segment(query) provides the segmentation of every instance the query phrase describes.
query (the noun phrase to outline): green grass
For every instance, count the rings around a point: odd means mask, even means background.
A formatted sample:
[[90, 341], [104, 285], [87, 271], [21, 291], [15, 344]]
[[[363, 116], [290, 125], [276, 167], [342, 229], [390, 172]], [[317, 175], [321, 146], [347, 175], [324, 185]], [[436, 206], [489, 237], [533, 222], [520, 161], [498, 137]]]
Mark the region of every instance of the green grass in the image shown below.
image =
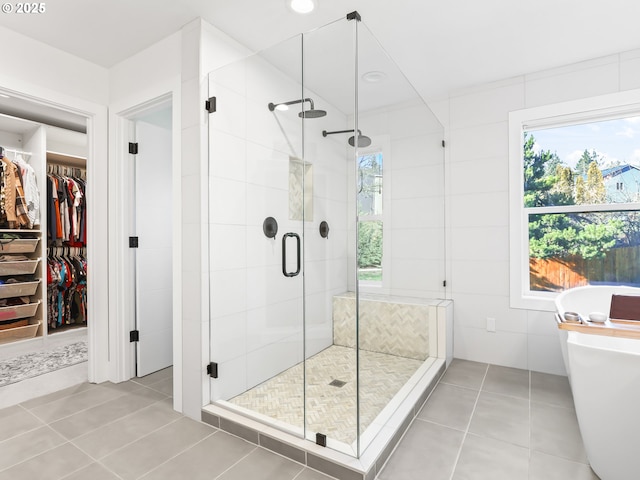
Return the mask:
[[377, 281], [382, 282], [382, 269], [360, 269], [358, 272], [358, 280], [363, 281]]

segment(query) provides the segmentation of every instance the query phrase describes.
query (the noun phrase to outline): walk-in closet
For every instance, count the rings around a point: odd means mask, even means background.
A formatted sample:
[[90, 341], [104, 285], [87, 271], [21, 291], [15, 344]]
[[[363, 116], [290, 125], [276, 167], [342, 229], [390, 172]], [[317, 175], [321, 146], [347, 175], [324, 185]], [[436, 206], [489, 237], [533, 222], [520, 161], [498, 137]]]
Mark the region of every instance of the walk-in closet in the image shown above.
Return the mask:
[[[2, 392], [19, 395], [17, 384], [74, 365], [73, 381], [87, 376], [87, 288], [86, 233], [87, 220], [86, 197], [86, 173], [87, 141], [85, 132], [60, 127], [12, 115], [0, 114], [0, 359], [2, 366], [0, 373], [0, 387], [13, 387]], [[60, 385], [67, 381], [58, 374]]]

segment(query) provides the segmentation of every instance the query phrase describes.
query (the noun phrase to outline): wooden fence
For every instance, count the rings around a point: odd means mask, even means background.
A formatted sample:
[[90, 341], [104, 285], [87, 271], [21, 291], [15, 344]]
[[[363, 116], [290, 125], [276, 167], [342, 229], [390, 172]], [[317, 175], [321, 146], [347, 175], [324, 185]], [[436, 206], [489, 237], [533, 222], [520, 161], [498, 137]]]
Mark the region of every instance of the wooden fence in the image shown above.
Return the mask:
[[579, 256], [572, 255], [562, 258], [530, 259], [530, 284], [532, 290], [545, 291], [561, 291], [568, 288], [596, 283], [640, 284], [640, 246], [611, 249], [604, 258], [583, 259]]

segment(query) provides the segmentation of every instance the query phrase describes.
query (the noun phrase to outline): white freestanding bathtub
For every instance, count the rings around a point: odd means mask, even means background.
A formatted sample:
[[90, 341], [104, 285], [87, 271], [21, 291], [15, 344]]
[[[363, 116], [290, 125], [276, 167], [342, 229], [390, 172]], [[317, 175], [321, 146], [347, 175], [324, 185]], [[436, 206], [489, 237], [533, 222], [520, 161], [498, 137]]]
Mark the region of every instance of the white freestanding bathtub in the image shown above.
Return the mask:
[[[625, 331], [607, 331], [595, 327], [592, 334], [588, 327], [577, 331], [559, 329], [565, 362], [570, 379], [578, 421], [588, 459], [594, 472], [603, 480], [636, 480], [640, 478], [640, 453], [638, 449], [638, 438], [640, 434], [640, 338], [624, 338]], [[588, 318], [588, 314], [595, 311], [609, 313], [611, 294], [640, 295], [640, 288], [604, 286], [590, 286], [567, 290], [557, 297], [556, 305], [560, 319], [567, 312], [577, 312], [584, 318]], [[613, 326], [608, 320], [600, 327]], [[640, 330], [640, 324], [634, 328]]]
[[[556, 297], [555, 302], [556, 310], [560, 319], [564, 318], [564, 312], [576, 312], [584, 319], [588, 320], [589, 313], [596, 312], [609, 313], [612, 294], [629, 295], [640, 295], [640, 288], [624, 286], [597, 286], [590, 286], [578, 287], [566, 290], [561, 293]], [[558, 329], [560, 340], [563, 358], [569, 380], [571, 383], [572, 375], [567, 354], [567, 330]], [[610, 324], [607, 320], [606, 325]]]

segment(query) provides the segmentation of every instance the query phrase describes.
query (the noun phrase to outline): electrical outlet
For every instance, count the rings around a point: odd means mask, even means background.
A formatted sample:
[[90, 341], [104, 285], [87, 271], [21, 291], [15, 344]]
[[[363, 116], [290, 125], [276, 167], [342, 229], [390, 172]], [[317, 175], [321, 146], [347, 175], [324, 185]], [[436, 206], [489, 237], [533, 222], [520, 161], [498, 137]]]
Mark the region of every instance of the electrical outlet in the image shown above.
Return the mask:
[[491, 317], [487, 317], [486, 320], [486, 328], [488, 332], [495, 332], [496, 330], [496, 319]]

